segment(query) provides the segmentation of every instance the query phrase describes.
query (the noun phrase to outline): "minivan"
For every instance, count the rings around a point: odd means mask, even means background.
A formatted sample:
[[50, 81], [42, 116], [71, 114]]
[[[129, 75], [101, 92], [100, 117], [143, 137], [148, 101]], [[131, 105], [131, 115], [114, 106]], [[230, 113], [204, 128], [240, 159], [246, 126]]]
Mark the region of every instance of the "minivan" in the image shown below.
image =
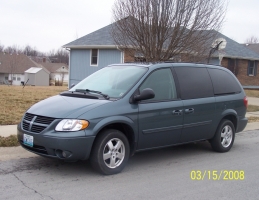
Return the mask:
[[86, 78], [67, 91], [46, 99], [37, 103], [27, 110], [18, 126], [18, 138], [22, 147], [29, 151], [42, 156], [61, 159], [65, 161], [89, 160], [93, 168], [103, 174], [109, 175], [121, 172], [125, 166], [130, 156], [137, 152], [147, 150], [200, 141], [209, 141], [213, 150], [220, 152], [228, 152], [234, 143], [235, 133], [242, 131], [247, 123], [246, 113], [248, 102], [244, 90], [235, 76], [225, 67], [211, 65], [187, 63], [161, 63], [148, 65], [140, 64], [122, 64], [110, 65], [99, 70]]

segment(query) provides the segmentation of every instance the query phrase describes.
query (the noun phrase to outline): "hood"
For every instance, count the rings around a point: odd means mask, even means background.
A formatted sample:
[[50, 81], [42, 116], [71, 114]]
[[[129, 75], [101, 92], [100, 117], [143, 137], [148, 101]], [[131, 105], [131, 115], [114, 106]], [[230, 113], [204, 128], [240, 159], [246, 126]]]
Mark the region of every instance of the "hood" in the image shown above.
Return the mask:
[[76, 118], [86, 112], [94, 108], [107, 103], [112, 102], [107, 100], [94, 99], [80, 98], [57, 95], [46, 99], [35, 104], [30, 108], [26, 111], [29, 113], [42, 116], [57, 118]]

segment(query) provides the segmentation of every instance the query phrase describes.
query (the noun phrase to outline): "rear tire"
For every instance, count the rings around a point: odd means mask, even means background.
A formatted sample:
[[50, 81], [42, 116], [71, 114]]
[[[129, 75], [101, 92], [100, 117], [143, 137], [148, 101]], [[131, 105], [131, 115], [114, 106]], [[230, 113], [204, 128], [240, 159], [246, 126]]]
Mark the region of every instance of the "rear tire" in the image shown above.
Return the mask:
[[103, 174], [108, 175], [116, 174], [121, 172], [125, 166], [128, 160], [130, 152], [129, 143], [127, 137], [121, 132], [117, 130], [112, 129], [108, 129], [103, 131], [102, 131], [95, 141], [90, 158], [90, 161], [93, 168], [99, 172]]
[[218, 127], [216, 132], [214, 136], [210, 141], [212, 147], [214, 151], [221, 152], [228, 152], [231, 148], [234, 142], [235, 136], [235, 129], [233, 123], [230, 121], [225, 119], [223, 120], [222, 120]]

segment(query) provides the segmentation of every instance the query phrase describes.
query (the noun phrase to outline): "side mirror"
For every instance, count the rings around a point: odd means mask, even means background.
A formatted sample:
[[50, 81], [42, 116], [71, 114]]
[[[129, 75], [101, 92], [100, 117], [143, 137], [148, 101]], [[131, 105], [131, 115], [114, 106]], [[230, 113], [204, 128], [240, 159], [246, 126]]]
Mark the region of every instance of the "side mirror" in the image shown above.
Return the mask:
[[155, 95], [154, 91], [150, 88], [145, 88], [147, 89], [143, 89], [140, 93], [139, 95], [136, 95], [133, 97], [134, 101], [139, 101], [144, 100], [151, 99], [155, 97]]

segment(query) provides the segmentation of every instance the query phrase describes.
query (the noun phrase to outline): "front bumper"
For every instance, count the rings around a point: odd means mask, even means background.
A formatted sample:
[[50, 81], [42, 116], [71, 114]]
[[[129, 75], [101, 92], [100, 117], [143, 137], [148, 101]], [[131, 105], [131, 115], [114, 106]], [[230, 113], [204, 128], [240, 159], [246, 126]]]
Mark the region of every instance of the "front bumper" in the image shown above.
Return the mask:
[[[17, 134], [18, 140], [23, 148], [29, 151], [42, 156], [60, 159], [67, 161], [71, 161], [84, 160], [88, 159], [90, 155], [92, 146], [95, 138], [95, 136], [86, 136], [85, 131], [69, 132], [56, 132], [53, 130], [38, 134], [23, 130], [20, 124], [18, 124], [17, 129]], [[28, 146], [24, 145], [23, 140], [23, 135], [25, 134], [33, 136], [33, 147]]]

